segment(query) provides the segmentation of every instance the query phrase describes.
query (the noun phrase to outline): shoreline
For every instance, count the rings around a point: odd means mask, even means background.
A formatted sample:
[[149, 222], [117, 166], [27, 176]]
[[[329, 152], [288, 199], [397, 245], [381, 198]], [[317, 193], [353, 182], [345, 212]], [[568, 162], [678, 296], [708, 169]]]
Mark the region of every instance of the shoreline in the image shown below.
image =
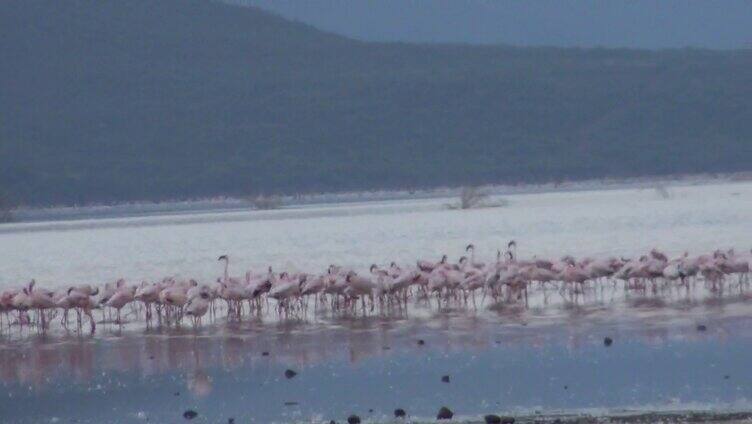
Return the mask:
[[[500, 418], [513, 418], [515, 424], [585, 424], [618, 423], [628, 424], [645, 423], [738, 423], [749, 422], [752, 418], [752, 411], [730, 411], [726, 412], [711, 410], [668, 411], [632, 411], [626, 410], [622, 412], [600, 414], [576, 413], [548, 414], [539, 414], [515, 416], [505, 415], [499, 415]], [[481, 424], [486, 422], [482, 419], [478, 420], [459, 421], [466, 424]], [[416, 421], [415, 424], [432, 422], [436, 421]]]
[[[229, 196], [221, 196], [188, 200], [150, 202], [146, 201], [126, 202], [104, 205], [33, 207], [20, 207], [13, 211], [14, 221], [5, 224], [17, 224], [125, 218], [171, 216], [212, 213], [264, 212], [323, 206], [342, 206], [350, 204], [367, 204], [405, 200], [433, 200], [458, 197], [462, 186], [409, 190], [377, 190], [352, 192], [305, 194], [279, 196], [281, 207], [271, 209], [254, 209], [253, 199]], [[741, 183], [752, 180], [752, 173], [748, 172], [637, 177], [618, 179], [599, 179], [542, 183], [498, 184], [485, 184], [477, 186], [493, 197], [510, 195], [556, 193], [628, 189], [657, 189], [664, 186], [673, 187]]]

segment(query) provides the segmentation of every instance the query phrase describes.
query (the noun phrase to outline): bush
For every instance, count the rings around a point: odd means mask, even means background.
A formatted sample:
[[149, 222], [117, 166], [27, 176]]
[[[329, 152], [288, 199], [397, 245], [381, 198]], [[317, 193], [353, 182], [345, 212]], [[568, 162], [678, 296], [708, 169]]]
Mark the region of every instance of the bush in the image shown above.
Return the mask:
[[282, 207], [282, 199], [278, 196], [268, 196], [260, 195], [251, 200], [254, 209], [261, 210], [271, 210], [278, 209]]
[[668, 199], [671, 197], [671, 193], [668, 188], [664, 185], [663, 184], [659, 184], [655, 186], [655, 191], [659, 198], [664, 199]]
[[485, 192], [476, 187], [464, 187], [460, 194], [460, 201], [459, 205], [461, 209], [469, 209], [477, 207], [481, 205], [488, 197], [488, 193]]
[[0, 223], [13, 221], [13, 207], [10, 201], [7, 196], [0, 192]]
[[499, 207], [506, 206], [510, 203], [504, 199], [498, 199], [493, 202], [488, 201], [489, 193], [477, 187], [463, 187], [460, 193], [459, 202], [453, 205], [449, 205], [449, 209], [463, 209], [461, 210], [490, 207]]

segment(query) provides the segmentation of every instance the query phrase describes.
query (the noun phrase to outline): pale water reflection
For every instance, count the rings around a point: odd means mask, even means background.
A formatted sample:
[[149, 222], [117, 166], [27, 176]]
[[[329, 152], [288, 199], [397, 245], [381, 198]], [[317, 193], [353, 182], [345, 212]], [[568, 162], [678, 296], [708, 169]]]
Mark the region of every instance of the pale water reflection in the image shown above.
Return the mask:
[[[752, 318], [715, 315], [678, 320], [639, 319], [597, 322], [581, 319], [561, 324], [527, 325], [456, 313], [430, 321], [357, 318], [328, 323], [251, 323], [198, 330], [161, 330], [113, 332], [96, 337], [40, 336], [3, 344], [0, 348], [0, 370], [4, 395], [0, 400], [0, 416], [3, 422], [182, 422], [184, 410], [195, 410], [199, 415], [193, 422], [284, 422], [328, 422], [329, 418], [341, 421], [352, 413], [378, 421], [388, 420], [395, 408], [402, 407], [415, 417], [433, 417], [441, 405], [448, 405], [459, 415], [471, 417], [493, 412], [519, 413], [523, 412], [637, 407], [652, 409], [702, 408], [745, 409], [752, 398], [752, 369], [747, 364], [752, 351]], [[285, 378], [287, 368], [298, 372], [294, 378]], [[603, 346], [606, 335], [615, 341], [610, 347]], [[443, 375], [450, 375], [450, 384], [440, 381]], [[707, 330], [697, 331], [698, 318]]]

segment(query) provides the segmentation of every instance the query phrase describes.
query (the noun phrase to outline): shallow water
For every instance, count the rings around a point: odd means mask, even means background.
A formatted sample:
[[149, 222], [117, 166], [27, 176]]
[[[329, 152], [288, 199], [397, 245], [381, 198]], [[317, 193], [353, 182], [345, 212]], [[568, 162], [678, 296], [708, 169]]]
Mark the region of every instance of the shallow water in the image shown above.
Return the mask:
[[720, 247], [747, 250], [752, 246], [752, 183], [673, 187], [670, 199], [662, 199], [655, 190], [633, 189], [517, 195], [506, 196], [510, 206], [466, 211], [450, 210], [445, 206], [456, 199], [381, 202], [327, 206], [312, 206], [286, 210], [218, 213], [59, 222], [0, 225], [0, 288], [22, 284], [35, 277], [41, 286], [52, 287], [84, 282], [100, 284], [123, 277], [130, 281], [153, 280], [174, 274], [210, 282], [222, 273], [216, 259], [221, 253], [231, 256], [231, 275], [243, 275], [248, 268], [259, 270], [271, 265], [277, 268], [321, 273], [331, 262], [364, 270], [372, 263], [413, 263], [418, 258], [438, 258], [445, 252], [455, 261], [462, 254], [467, 243], [475, 243], [480, 260], [490, 261], [510, 239], [518, 240], [520, 256], [603, 255], [636, 255], [656, 246], [674, 254], [688, 250], [696, 254]]
[[[747, 365], [752, 349], [752, 318], [717, 315], [679, 320], [657, 320], [647, 317], [594, 323], [582, 318], [544, 325], [523, 325], [473, 314], [455, 313], [436, 316], [430, 320], [361, 318], [318, 323], [254, 323], [192, 331], [107, 332], [97, 337], [35, 337], [0, 347], [1, 382], [0, 413], [3, 422], [145, 422], [182, 422], [182, 413], [189, 408], [200, 414], [194, 422], [287, 422], [321, 422], [333, 419], [342, 422], [350, 413], [386, 422], [396, 407], [405, 408], [413, 418], [431, 418], [443, 404], [467, 420], [488, 413], [522, 414], [579, 410], [602, 413], [623, 408], [649, 410], [704, 409], [749, 409], [752, 396], [752, 369]], [[292, 379], [284, 378], [287, 368], [299, 373]], [[615, 341], [609, 348], [603, 344], [607, 335]], [[702, 322], [708, 330], [697, 332], [696, 322]], [[440, 380], [445, 374], [451, 378], [448, 384]]]

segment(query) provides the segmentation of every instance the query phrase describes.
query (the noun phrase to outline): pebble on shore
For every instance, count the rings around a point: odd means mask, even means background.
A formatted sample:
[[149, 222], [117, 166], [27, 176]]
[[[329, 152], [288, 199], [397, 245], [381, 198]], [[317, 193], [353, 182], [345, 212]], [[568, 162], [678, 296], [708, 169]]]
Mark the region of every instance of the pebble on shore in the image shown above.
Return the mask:
[[352, 415], [347, 418], [347, 420], [348, 424], [360, 424], [361, 422], [361, 420], [359, 416], [355, 415]]
[[454, 414], [450, 409], [444, 406], [442, 407], [441, 407], [437, 415], [437, 420], [445, 420], [452, 419], [452, 418]]

